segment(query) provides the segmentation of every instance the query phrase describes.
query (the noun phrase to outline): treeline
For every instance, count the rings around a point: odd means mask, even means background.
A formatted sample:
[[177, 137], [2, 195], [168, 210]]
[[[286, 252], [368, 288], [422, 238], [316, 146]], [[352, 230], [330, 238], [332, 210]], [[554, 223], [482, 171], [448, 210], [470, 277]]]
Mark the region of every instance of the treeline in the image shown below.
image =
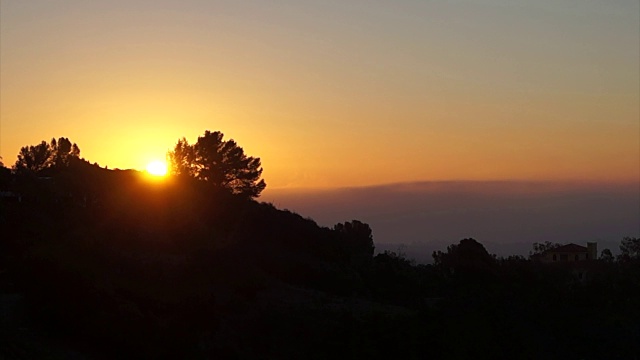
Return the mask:
[[[355, 219], [327, 228], [297, 214], [254, 200], [250, 193], [242, 193], [190, 173], [169, 178], [164, 182], [148, 182], [140, 172], [105, 169], [72, 155], [63, 166], [48, 166], [31, 172], [3, 171], [3, 190], [22, 195], [22, 200], [3, 198], [0, 219], [2, 226], [0, 249], [0, 292], [24, 294], [25, 318], [0, 322], [0, 357], [8, 357], [16, 351], [28, 358], [39, 353], [22, 329], [27, 328], [57, 344], [63, 344], [89, 357], [206, 358], [264, 359], [269, 358], [504, 358], [635, 359], [640, 349], [640, 238], [623, 238], [623, 256], [617, 261], [590, 261], [587, 279], [577, 279], [573, 268], [565, 264], [545, 264], [520, 257], [495, 258], [475, 239], [464, 239], [434, 254], [434, 265], [417, 265], [399, 254], [388, 252], [375, 255], [371, 227]], [[224, 147], [218, 134], [212, 142]], [[260, 184], [259, 175], [252, 183]]]

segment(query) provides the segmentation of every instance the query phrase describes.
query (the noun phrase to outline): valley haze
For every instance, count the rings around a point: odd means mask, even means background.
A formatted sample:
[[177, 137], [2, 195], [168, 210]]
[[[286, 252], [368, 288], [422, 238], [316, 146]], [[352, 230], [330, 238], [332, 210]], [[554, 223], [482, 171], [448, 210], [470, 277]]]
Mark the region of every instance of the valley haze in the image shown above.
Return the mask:
[[433, 250], [445, 250], [447, 246], [465, 238], [472, 237], [484, 244], [488, 251], [499, 256], [528, 255], [534, 242], [550, 242], [584, 244], [588, 241], [598, 241], [598, 253], [608, 247], [615, 255], [622, 236], [640, 236], [640, 187], [638, 183], [614, 183], [531, 181], [424, 181], [361, 187], [349, 187], [333, 189], [296, 189], [292, 188], [266, 189], [261, 200], [311, 218], [320, 225], [330, 227], [337, 223], [355, 219], [368, 223], [372, 228], [377, 252], [399, 251], [419, 263], [430, 263]]

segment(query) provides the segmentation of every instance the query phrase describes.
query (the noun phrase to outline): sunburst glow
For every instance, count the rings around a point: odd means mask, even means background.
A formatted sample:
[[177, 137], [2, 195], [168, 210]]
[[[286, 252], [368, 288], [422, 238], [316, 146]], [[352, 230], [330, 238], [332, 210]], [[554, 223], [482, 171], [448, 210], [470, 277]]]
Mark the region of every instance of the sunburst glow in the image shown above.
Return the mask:
[[165, 176], [167, 173], [167, 165], [165, 162], [159, 161], [154, 161], [148, 164], [146, 169], [148, 173], [154, 176]]

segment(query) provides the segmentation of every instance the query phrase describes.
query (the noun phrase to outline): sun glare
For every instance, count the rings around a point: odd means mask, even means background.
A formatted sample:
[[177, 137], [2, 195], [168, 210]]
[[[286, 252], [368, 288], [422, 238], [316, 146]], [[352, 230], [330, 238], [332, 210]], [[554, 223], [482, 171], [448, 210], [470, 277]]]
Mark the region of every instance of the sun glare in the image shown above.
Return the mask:
[[154, 176], [165, 176], [167, 173], [167, 164], [161, 161], [154, 161], [148, 164], [146, 169], [148, 173]]

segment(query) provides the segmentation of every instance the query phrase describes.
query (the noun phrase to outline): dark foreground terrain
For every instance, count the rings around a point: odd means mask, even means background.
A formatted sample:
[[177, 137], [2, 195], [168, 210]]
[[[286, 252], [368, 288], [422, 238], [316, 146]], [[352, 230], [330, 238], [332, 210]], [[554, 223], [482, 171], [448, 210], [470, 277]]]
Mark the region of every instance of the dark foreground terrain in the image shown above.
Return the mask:
[[0, 279], [0, 359], [86, 359], [135, 358], [322, 359], [332, 358], [375, 359], [424, 359], [513, 358], [536, 359], [639, 359], [640, 355], [640, 262], [633, 250], [615, 261], [595, 260], [582, 264], [587, 275], [581, 280], [575, 276], [575, 265], [550, 265], [518, 257], [496, 259], [473, 239], [464, 239], [434, 255], [434, 265], [416, 265], [391, 251], [374, 256], [373, 236], [367, 224], [352, 220], [327, 229], [294, 213], [207, 187], [197, 181], [179, 180], [151, 184], [135, 171], [111, 171], [82, 163], [50, 178], [10, 177], [10, 189], [22, 198], [4, 197], [1, 204]]

